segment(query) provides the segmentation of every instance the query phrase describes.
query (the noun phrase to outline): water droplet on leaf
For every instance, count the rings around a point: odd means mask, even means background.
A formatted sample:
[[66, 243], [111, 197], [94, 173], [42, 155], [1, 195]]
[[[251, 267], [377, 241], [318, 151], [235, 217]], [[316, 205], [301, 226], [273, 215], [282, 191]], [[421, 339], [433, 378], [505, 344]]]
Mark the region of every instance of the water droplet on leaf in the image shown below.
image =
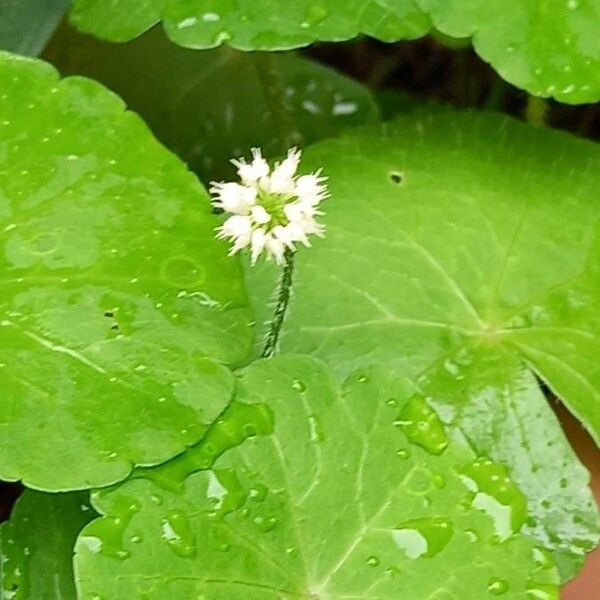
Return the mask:
[[497, 596], [502, 595], [508, 591], [509, 587], [506, 581], [500, 578], [494, 578], [490, 580], [487, 588], [489, 593]]
[[431, 409], [424, 398], [419, 395], [415, 395], [406, 402], [402, 408], [394, 424], [403, 432], [411, 443], [421, 447], [432, 454], [437, 455], [441, 454], [448, 445], [448, 439], [446, 435], [445, 428], [435, 411]]
[[373, 567], [375, 567], [379, 565], [380, 563], [379, 559], [375, 556], [370, 556], [367, 560], [366, 562], [368, 566]]
[[308, 7], [302, 26], [306, 28], [317, 25], [327, 18], [330, 12], [325, 7], [320, 4], [313, 4]]
[[527, 519], [527, 502], [525, 497], [508, 476], [506, 468], [502, 465], [493, 462], [487, 458], [479, 458], [471, 464], [461, 470], [461, 476], [472, 491], [477, 492], [473, 501], [473, 506], [482, 510], [492, 517], [498, 534], [502, 538], [506, 538], [511, 534], [519, 531]]
[[536, 583], [528, 585], [526, 593], [527, 600], [559, 600], [559, 590], [557, 586], [549, 584], [534, 584]]
[[292, 385], [293, 389], [301, 393], [305, 391], [306, 390], [306, 386], [301, 380], [297, 379], [293, 381]]
[[396, 527], [392, 532], [392, 536], [394, 541], [400, 548], [404, 550], [409, 558], [430, 557], [434, 556], [444, 549], [452, 537], [453, 533], [453, 528], [452, 524], [449, 520], [442, 518], [435, 518], [425, 517], [407, 521]]
[[162, 534], [162, 538], [166, 541], [169, 548], [177, 555], [183, 557], [192, 557], [196, 551], [195, 541], [190, 526], [189, 520], [183, 512], [176, 510], [171, 510], [161, 522]]

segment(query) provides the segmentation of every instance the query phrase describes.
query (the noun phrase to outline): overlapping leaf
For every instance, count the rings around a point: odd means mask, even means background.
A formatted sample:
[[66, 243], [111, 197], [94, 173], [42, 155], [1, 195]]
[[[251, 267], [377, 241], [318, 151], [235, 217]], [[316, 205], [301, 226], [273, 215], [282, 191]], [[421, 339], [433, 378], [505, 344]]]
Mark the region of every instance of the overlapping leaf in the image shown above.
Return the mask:
[[[324, 167], [329, 178], [333, 197], [325, 206], [328, 237], [298, 256], [294, 293], [282, 332], [281, 347], [283, 351], [308, 353], [327, 362], [342, 377], [364, 364], [376, 364], [415, 379], [441, 363], [461, 375], [454, 358], [497, 366], [476, 369], [476, 386], [457, 386], [453, 395], [434, 382], [432, 403], [442, 394], [446, 408], [442, 415], [465, 431], [477, 449], [509, 464], [518, 483], [530, 494], [536, 527], [546, 529], [539, 539], [576, 560], [597, 536], [598, 524], [582, 471], [557, 428], [555, 418], [536, 391], [531, 372], [542, 376], [598, 439], [600, 435], [600, 327], [598, 301], [600, 294], [600, 203], [598, 199], [600, 152], [597, 146], [562, 133], [536, 130], [498, 116], [460, 113], [400, 120], [384, 129], [316, 145], [307, 154], [307, 170]], [[255, 296], [259, 323], [267, 318], [268, 278], [276, 275], [265, 268], [248, 272]], [[547, 467], [569, 482], [565, 489], [547, 485]], [[570, 514], [586, 514], [581, 528], [573, 526]], [[505, 414], [518, 428], [497, 423], [497, 414]], [[564, 564], [563, 573], [570, 576], [575, 568]], [[531, 431], [532, 414], [539, 426]], [[555, 446], [552, 452], [543, 450], [546, 444]], [[544, 470], [532, 468], [544, 460]], [[518, 364], [532, 369], [528, 376]]]
[[281, 0], [244, 0], [234, 3], [224, 0], [198, 3], [194, 0], [147, 0], [141, 3], [136, 0], [76, 0], [71, 19], [80, 29], [113, 41], [129, 40], [162, 20], [169, 36], [178, 44], [193, 48], [210, 48], [225, 42], [242, 50], [276, 50], [300, 47], [318, 40], [344, 40], [364, 33], [386, 41], [416, 38], [428, 32], [430, 15], [437, 28], [448, 35], [460, 38], [472, 37], [476, 51], [508, 81], [537, 95], [550, 96], [567, 103], [593, 102], [600, 99], [600, 0], [558, 0], [542, 3], [537, 0], [502, 1], [498, 4], [480, 0], [350, 0], [304, 0], [292, 2]]
[[454, 37], [473, 37], [474, 48], [482, 58], [490, 63], [507, 81], [536, 95], [553, 97], [563, 102], [571, 103], [594, 102], [600, 99], [600, 0], [556, 0], [552, 1], [528, 0], [502, 0], [492, 3], [485, 0], [416, 0], [420, 7], [430, 15], [436, 27], [443, 32]]
[[76, 493], [53, 495], [27, 490], [18, 500], [13, 510], [10, 521], [0, 526], [0, 597], [7, 600], [76, 600], [73, 572], [73, 551], [76, 538], [83, 526], [96, 516], [89, 504], [89, 493]]
[[586, 553], [592, 550], [599, 541], [600, 522], [595, 501], [588, 487], [590, 475], [579, 462], [563, 433], [557, 419], [548, 408], [547, 402], [530, 370], [512, 352], [497, 348], [466, 344], [454, 353], [447, 354], [418, 379], [417, 386], [448, 421], [458, 424], [473, 446], [483, 453], [511, 466], [512, 475], [528, 498], [530, 516], [523, 530], [553, 550], [554, 558], [565, 579], [575, 575], [583, 563]]
[[80, 78], [62, 79], [45, 63], [1, 54], [0, 77], [4, 85], [0, 99], [0, 376], [0, 478], [11, 480], [22, 478], [31, 486], [43, 489], [69, 489], [104, 485], [126, 477], [133, 464], [155, 464], [168, 459], [200, 439], [208, 426], [229, 401], [234, 380], [223, 364], [236, 364], [245, 358], [251, 339], [248, 309], [240, 270], [214, 238], [214, 221], [207, 195], [196, 180], [176, 158], [154, 141], [139, 117], [125, 111], [122, 101], [94, 82]]
[[[189, 51], [170, 43], [158, 27], [130, 43], [119, 45], [102, 42], [63, 27], [46, 54], [62, 73], [83, 75], [96, 79], [120, 95], [128, 105], [143, 117], [160, 141], [178, 154], [205, 182], [223, 178], [232, 179], [235, 173], [229, 161], [232, 157], [247, 154], [250, 147], [261, 147], [265, 155], [272, 158], [278, 157], [294, 144], [301, 146], [336, 135], [342, 128], [378, 122], [379, 110], [370, 91], [353, 81], [315, 62], [292, 55], [277, 54], [267, 57], [234, 51], [227, 48], [204, 52]], [[271, 97], [266, 96], [262, 74], [265, 64], [269, 65], [278, 87], [285, 91], [285, 97], [277, 100], [275, 108]], [[144, 77], [132, 78], [131, 73], [143, 71]]]
[[[210, 600], [230, 598], [261, 599], [327, 598], [333, 600], [357, 598], [398, 599], [480, 598], [500, 593], [506, 598], [524, 599], [526, 592], [555, 597], [553, 562], [533, 542], [517, 533], [525, 515], [525, 498], [500, 466], [448, 438], [437, 416], [407, 381], [374, 368], [354, 373], [339, 390], [323, 364], [305, 357], [282, 357], [256, 363], [241, 374], [236, 398], [238, 415], [219, 422], [200, 446], [170, 464], [152, 471], [152, 479], [135, 479], [95, 496], [95, 505], [106, 515], [88, 525], [77, 543], [76, 574], [84, 598], [102, 595], [117, 600], [128, 598], [200, 597]], [[249, 438], [240, 446], [225, 450], [240, 441], [241, 431]]]
[[0, 50], [8, 50], [22, 54], [36, 56], [41, 52], [66, 11], [70, 0], [3, 0], [0, 4]]
[[283, 50], [307, 45], [317, 40], [330, 41], [349, 39], [363, 33], [385, 40], [407, 39], [419, 37], [429, 29], [429, 20], [417, 7], [415, 0], [296, 0], [292, 2], [277, 0], [244, 0], [234, 3], [227, 0], [211, 0], [207, 3], [191, 0], [117, 0], [75, 0], [70, 20], [81, 30], [112, 41], [125, 41], [131, 39], [162, 20], [169, 37], [178, 44], [192, 48], [211, 48], [226, 42], [236, 48], [246, 50]]

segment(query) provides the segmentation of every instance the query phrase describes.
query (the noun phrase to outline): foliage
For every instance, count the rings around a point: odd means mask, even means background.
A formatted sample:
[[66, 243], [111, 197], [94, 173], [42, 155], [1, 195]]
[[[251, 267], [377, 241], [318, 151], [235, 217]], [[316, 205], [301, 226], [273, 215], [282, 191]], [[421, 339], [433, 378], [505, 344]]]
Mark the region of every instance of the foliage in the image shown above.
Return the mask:
[[53, 495], [28, 490], [19, 499], [15, 505], [10, 521], [0, 526], [0, 552], [2, 559], [0, 566], [0, 597], [21, 600], [29, 598], [53, 598], [66, 600], [76, 598], [72, 561], [74, 543], [82, 527], [96, 515], [89, 505], [89, 494], [85, 492]]
[[[533, 529], [541, 540], [576, 556], [594, 540], [598, 524], [591, 496], [583, 491], [586, 482], [526, 364], [555, 390], [598, 440], [600, 429], [598, 396], [600, 386], [595, 362], [573, 358], [600, 355], [597, 298], [599, 253], [597, 192], [600, 155], [596, 146], [549, 130], [535, 130], [493, 115], [446, 112], [433, 118], [405, 118], [379, 129], [316, 145], [310, 150], [307, 168], [326, 163], [333, 196], [327, 207], [328, 237], [298, 257], [295, 291], [281, 335], [281, 351], [308, 353], [329, 363], [342, 377], [365, 364], [376, 364], [414, 379], [448, 422], [462, 429], [476, 449], [510, 465], [520, 486], [530, 494]], [[267, 265], [261, 272], [251, 268], [249, 278], [258, 315], [267, 307], [274, 271]], [[565, 509], [564, 520], [579, 512], [576, 525], [555, 522], [557, 504]], [[549, 474], [561, 472], [561, 485], [548, 484]], [[589, 180], [577, 170], [581, 164], [590, 175]], [[548, 504], [555, 493], [564, 500]]]
[[[280, 120], [277, 107], [265, 93], [261, 75], [265, 59], [264, 55], [243, 53], [224, 48], [203, 52], [188, 51], [170, 43], [158, 27], [126, 45], [108, 44], [66, 29], [58, 36], [49, 52], [54, 59], [64, 54], [69, 59], [61, 65], [62, 73], [70, 75], [85, 75], [103, 83], [122, 97], [129, 107], [141, 115], [158, 138], [176, 153], [205, 181], [232, 177], [235, 173], [228, 159], [243, 154], [248, 147], [260, 146], [268, 158], [277, 158], [291, 143], [303, 146], [335, 135], [345, 128], [379, 122], [379, 107], [368, 89], [324, 66], [292, 54], [278, 54], [273, 57], [272, 74], [285, 91], [284, 104], [287, 118]], [[130, 74], [143, 71], [146, 77], [132, 80]]]
[[[542, 586], [550, 590], [553, 574], [540, 566], [538, 558], [546, 555], [529, 540], [516, 534], [525, 516], [525, 500], [501, 467], [447, 438], [443, 427], [410, 382], [374, 368], [351, 374], [340, 390], [324, 367], [314, 360], [299, 356], [283, 356], [257, 363], [241, 373], [235, 401], [273, 419], [273, 433], [258, 436], [259, 427], [252, 419], [238, 422], [251, 438], [218, 458], [210, 468], [192, 475], [196, 468], [185, 455], [178, 460], [180, 468], [156, 481], [140, 478], [97, 496], [94, 503], [106, 516], [85, 527], [78, 542], [77, 568], [83, 596], [102, 591], [115, 598], [160, 596], [220, 598], [346, 598], [451, 597], [461, 592], [475, 598], [490, 590], [506, 590], [510, 597], [521, 598]], [[238, 425], [226, 421], [218, 424], [195, 453], [220, 454], [225, 449], [213, 440], [219, 428]], [[406, 423], [413, 418], [426, 419], [433, 426], [425, 435]], [[122, 585], [110, 590], [105, 583], [116, 568]], [[152, 578], [160, 564], [170, 564], [168, 578]], [[499, 508], [497, 522], [484, 516], [487, 505]], [[462, 558], [478, 554], [474, 566]], [[146, 533], [140, 541], [132, 540], [138, 531]], [[351, 500], [340, 506], [339, 495]], [[427, 576], [433, 568], [441, 577]]]
[[90, 79], [58, 80], [54, 71], [43, 64], [5, 54], [0, 56], [0, 77], [9, 83], [3, 96], [0, 153], [5, 157], [1, 174], [2, 288], [0, 295], [3, 341], [0, 357], [3, 373], [2, 413], [4, 434], [0, 444], [0, 474], [7, 480], [21, 479], [39, 489], [61, 490], [103, 485], [125, 478], [133, 464], [158, 464], [196, 442], [230, 399], [233, 377], [223, 364], [235, 365], [244, 359], [250, 343], [249, 316], [240, 268], [226, 257], [211, 233], [216, 223], [203, 189], [179, 161], [153, 140], [139, 117], [125, 112], [122, 102]]
[[[178, 44], [192, 48], [211, 48], [224, 43], [243, 50], [277, 50], [301, 47], [317, 40], [339, 41], [364, 33], [385, 41], [413, 39], [428, 32], [431, 21], [442, 33], [458, 38], [472, 37], [475, 47], [481, 57], [492, 64], [504, 78], [536, 95], [550, 96], [571, 104], [600, 100], [600, 0], [554, 0], [542, 3], [537, 0], [502, 0], [499, 4], [481, 0], [299, 0], [292, 2], [281, 0], [215, 0], [199, 3], [194, 0], [147, 0], [141, 5], [135, 0], [75, 0], [71, 18], [73, 23], [82, 30], [112, 41], [122, 41], [134, 38], [153, 25], [162, 20], [169, 37]], [[276, 18], [262, 18], [267, 14], [274, 14]]]
[[69, 4], [69, 0], [4, 0], [0, 6], [0, 49], [9, 50], [22, 54], [36, 56], [41, 52], [67, 8]]
[[[19, 56], [39, 53], [65, 4], [46, 4], [47, 14], [6, 4], [14, 18], [2, 20], [0, 68], [0, 479], [23, 482], [27, 488], [0, 529], [0, 597], [9, 599], [150, 600], [166, 598], [308, 600], [477, 600], [492, 596], [553, 600], [600, 539], [600, 522], [585, 470], [567, 441], [548, 399], [557, 396], [600, 443], [600, 153], [597, 144], [543, 126], [545, 105], [537, 98], [528, 105], [537, 127], [492, 112], [466, 111], [370, 89], [306, 56], [272, 51], [353, 38], [363, 33], [385, 41], [417, 38], [431, 31], [471, 43], [503, 78], [535, 95], [574, 104], [600, 99], [600, 4], [595, 0], [556, 3], [413, 0], [228, 1], [154, 0], [74, 0], [70, 19], [81, 30], [124, 45], [111, 45], [61, 27], [44, 55], [66, 78], [46, 62]], [[276, 161], [294, 144], [303, 148], [302, 174], [323, 170], [332, 196], [322, 203], [326, 237], [286, 258], [285, 277], [276, 265], [227, 256], [228, 246], [214, 235], [222, 220], [204, 185], [234, 176], [229, 160], [257, 146]], [[264, 358], [265, 336], [277, 340], [275, 356]]]

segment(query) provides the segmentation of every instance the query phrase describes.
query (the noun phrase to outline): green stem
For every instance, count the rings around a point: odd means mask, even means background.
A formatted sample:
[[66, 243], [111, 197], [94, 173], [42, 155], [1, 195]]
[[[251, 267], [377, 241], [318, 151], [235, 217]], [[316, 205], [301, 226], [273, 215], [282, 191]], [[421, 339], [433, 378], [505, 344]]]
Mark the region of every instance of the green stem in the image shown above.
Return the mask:
[[288, 249], [285, 253], [284, 258], [284, 264], [278, 287], [275, 309], [273, 318], [269, 325], [266, 337], [264, 349], [262, 355], [263, 358], [269, 358], [276, 354], [281, 330], [287, 311], [291, 295], [293, 279], [294, 265], [294, 252]]
[[[265, 100], [281, 143], [281, 150], [282, 154], [293, 146], [302, 142], [302, 138], [296, 130], [289, 106], [286, 101], [285, 88], [281, 80], [273, 53], [255, 53], [255, 64], [258, 76], [263, 89]], [[288, 308], [293, 280], [294, 262], [294, 251], [287, 249], [284, 256], [284, 264], [277, 290], [276, 303], [273, 317], [268, 327], [262, 357], [269, 358], [276, 354], [281, 330]]]
[[502, 109], [503, 102], [508, 89], [506, 82], [499, 77], [497, 77], [494, 82], [485, 101], [484, 106], [485, 110], [492, 110], [500, 112]]
[[541, 126], [545, 125], [549, 106], [547, 102], [542, 98], [536, 96], [530, 95], [528, 97], [525, 115], [527, 122], [535, 126]]

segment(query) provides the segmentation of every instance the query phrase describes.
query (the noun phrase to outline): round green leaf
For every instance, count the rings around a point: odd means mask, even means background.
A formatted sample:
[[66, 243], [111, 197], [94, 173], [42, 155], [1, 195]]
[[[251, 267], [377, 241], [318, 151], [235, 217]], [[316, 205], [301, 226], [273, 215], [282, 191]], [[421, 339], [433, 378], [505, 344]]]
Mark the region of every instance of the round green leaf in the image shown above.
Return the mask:
[[81, 30], [111, 41], [124, 41], [132, 39], [162, 20], [168, 35], [177, 44], [192, 48], [213, 48], [225, 42], [236, 48], [244, 50], [281, 50], [301, 47], [316, 41], [336, 41], [353, 38], [363, 33], [388, 41], [417, 38], [425, 34], [429, 29], [430, 21], [417, 7], [416, 0], [296, 0], [289, 2], [278, 0], [211, 0], [200, 2], [193, 0], [147, 0], [141, 4], [138, 0], [75, 0], [71, 14], [71, 22]]
[[[218, 422], [202, 444], [167, 466], [154, 469], [154, 479], [138, 478], [94, 495], [94, 503], [105, 516], [85, 527], [76, 546], [76, 577], [83, 599], [99, 594], [115, 599], [202, 598], [206, 600], [325, 598], [332, 600], [357, 598], [433, 600], [485, 597], [501, 591], [505, 598], [523, 599], [527, 593], [547, 592], [547, 598], [554, 598], [556, 574], [547, 555], [518, 533], [526, 513], [525, 498], [506, 474], [505, 469], [448, 437], [436, 414], [406, 380], [390, 376], [378, 368], [353, 373], [340, 389], [322, 364], [305, 357], [283, 356], [254, 364], [241, 374], [235, 402], [263, 416], [255, 420], [244, 414]], [[201, 456], [218, 457], [212, 468], [197, 472]], [[249, 439], [228, 451], [242, 430]], [[272, 420], [270, 434], [262, 423], [268, 414]], [[156, 477], [164, 467], [170, 476]]]
[[[294, 292], [281, 334], [282, 351], [308, 353], [327, 362], [342, 377], [365, 364], [376, 364], [416, 380], [439, 364], [461, 376], [456, 356], [484, 364], [487, 348], [500, 368], [476, 370], [477, 385], [469, 388], [464, 381], [448, 396], [438, 384], [432, 402], [442, 393], [446, 407], [444, 419], [462, 429], [477, 449], [507, 463], [519, 484], [530, 496], [540, 540], [579, 564], [582, 552], [597, 540], [598, 522], [584, 475], [532, 380], [532, 372], [541, 377], [600, 440], [600, 198], [600, 148], [563, 133], [531, 128], [497, 115], [446, 112], [433, 116], [417, 115], [378, 129], [319, 144], [306, 151], [306, 171], [323, 168], [330, 181], [332, 199], [324, 204], [327, 237], [297, 255]], [[267, 264], [247, 272], [257, 307], [257, 323], [268, 319], [266, 306], [276, 274]], [[570, 482], [564, 489], [554, 488], [550, 500], [545, 470], [521, 470], [523, 461], [536, 464], [543, 460], [556, 477]], [[524, 425], [522, 430], [494, 425], [494, 413], [506, 412], [507, 401], [527, 403], [524, 407], [509, 406], [511, 419]], [[553, 453], [525, 440], [538, 435], [547, 444], [557, 442]], [[534, 410], [543, 426], [527, 435]], [[574, 513], [585, 515], [581, 528], [572, 526]], [[576, 568], [564, 566], [565, 578]]]
[[214, 220], [206, 192], [180, 162], [156, 142], [138, 116], [125, 111], [121, 101], [98, 84], [80, 77], [59, 81], [57, 74], [44, 63], [1, 54], [0, 139], [0, 370], [2, 381], [0, 400], [0, 477], [9, 480], [23, 479], [30, 486], [50, 491], [107, 485], [125, 477], [134, 464], [148, 465], [163, 462], [198, 441], [229, 400], [234, 382], [226, 365], [235, 365], [246, 357], [251, 340], [247, 303], [240, 269], [214, 238]]
[[0, 597], [6, 600], [77, 600], [73, 572], [73, 550], [76, 538], [83, 526], [96, 516], [89, 504], [89, 494], [80, 492], [68, 494], [47, 494], [26, 490], [14, 506], [10, 521], [0, 525]]
[[549, 97], [571, 104], [599, 101], [600, 97], [600, 0], [502, 0], [492, 3], [486, 0], [416, 0], [420, 7], [430, 15], [436, 27], [444, 33], [456, 37], [473, 37], [473, 45], [480, 56], [494, 67], [502, 77], [509, 82], [538, 96]]

